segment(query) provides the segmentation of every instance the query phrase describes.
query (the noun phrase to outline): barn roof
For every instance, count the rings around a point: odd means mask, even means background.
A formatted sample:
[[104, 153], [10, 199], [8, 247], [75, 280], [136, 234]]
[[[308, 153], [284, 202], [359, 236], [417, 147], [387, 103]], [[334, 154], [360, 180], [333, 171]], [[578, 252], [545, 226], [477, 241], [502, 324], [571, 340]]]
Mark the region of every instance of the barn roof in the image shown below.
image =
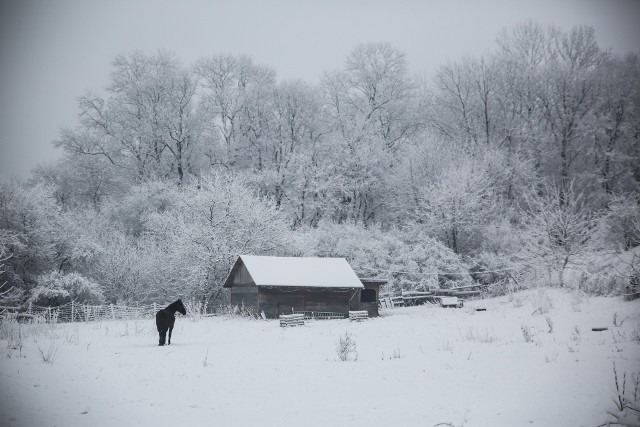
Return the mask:
[[224, 287], [230, 287], [234, 274], [243, 262], [257, 287], [258, 286], [299, 287], [332, 288], [363, 288], [363, 285], [345, 258], [294, 257], [284, 257], [262, 256], [241, 255], [236, 262], [225, 282]]

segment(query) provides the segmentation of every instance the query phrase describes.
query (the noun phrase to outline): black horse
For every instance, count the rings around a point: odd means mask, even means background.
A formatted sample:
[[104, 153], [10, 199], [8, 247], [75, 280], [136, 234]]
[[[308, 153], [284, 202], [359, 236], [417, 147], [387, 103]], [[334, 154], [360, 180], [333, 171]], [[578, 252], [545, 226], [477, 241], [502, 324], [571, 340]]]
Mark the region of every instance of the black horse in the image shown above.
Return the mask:
[[179, 299], [165, 308], [158, 311], [156, 315], [156, 323], [159, 334], [159, 345], [162, 346], [165, 344], [167, 331], [169, 332], [168, 344], [170, 345], [172, 331], [175, 323], [175, 313], [179, 312], [186, 316], [186, 310], [181, 300]]

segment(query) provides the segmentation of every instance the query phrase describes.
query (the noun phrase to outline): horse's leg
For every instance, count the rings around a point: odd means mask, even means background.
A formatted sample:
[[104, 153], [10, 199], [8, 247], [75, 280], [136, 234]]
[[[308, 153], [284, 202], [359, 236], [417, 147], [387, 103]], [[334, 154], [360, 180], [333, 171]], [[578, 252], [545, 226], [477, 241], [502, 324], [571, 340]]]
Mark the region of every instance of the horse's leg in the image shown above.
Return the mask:
[[172, 332], [174, 325], [175, 321], [175, 317], [173, 317], [170, 321], [168, 327], [169, 337], [168, 344], [170, 345], [171, 338]]
[[164, 345], [165, 341], [166, 329], [164, 325], [165, 321], [164, 320], [165, 315], [163, 310], [161, 310], [156, 313], [156, 324], [159, 335], [159, 344], [157, 345], [161, 346]]

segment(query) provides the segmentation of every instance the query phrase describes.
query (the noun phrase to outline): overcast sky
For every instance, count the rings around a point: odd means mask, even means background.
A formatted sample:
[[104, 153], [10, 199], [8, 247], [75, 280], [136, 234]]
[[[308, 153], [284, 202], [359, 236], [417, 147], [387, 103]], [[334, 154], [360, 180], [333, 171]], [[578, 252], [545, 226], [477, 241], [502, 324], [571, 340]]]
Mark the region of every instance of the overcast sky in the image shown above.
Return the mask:
[[469, 55], [481, 54], [493, 49], [496, 36], [501, 29], [530, 19], [566, 29], [582, 24], [594, 26], [601, 47], [620, 53], [631, 51], [640, 52], [640, 0], [450, 0], [446, 1], [390, 0], [286, 0], [278, 1], [256, 0], [197, 1], [177, 0], [0, 0], [0, 177], [14, 176], [25, 177], [37, 163], [53, 161], [62, 154], [51, 145], [61, 127], [74, 127], [77, 121], [77, 97], [89, 90], [100, 90], [108, 84], [111, 62], [116, 55], [139, 49], [152, 53], [161, 48], [173, 51], [186, 65], [198, 58], [216, 53], [248, 54], [257, 62], [275, 67], [280, 79], [299, 78], [315, 84], [323, 72], [340, 68], [349, 52], [360, 42], [387, 41], [406, 53], [412, 72], [430, 74], [440, 64]]

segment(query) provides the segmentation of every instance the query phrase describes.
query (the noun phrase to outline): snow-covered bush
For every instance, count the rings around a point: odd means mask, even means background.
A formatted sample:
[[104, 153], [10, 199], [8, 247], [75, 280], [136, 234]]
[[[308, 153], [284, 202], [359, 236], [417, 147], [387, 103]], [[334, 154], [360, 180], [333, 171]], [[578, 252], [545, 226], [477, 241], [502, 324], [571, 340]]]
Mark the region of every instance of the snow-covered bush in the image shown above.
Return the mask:
[[622, 293], [632, 293], [626, 288], [632, 285], [635, 276], [640, 270], [640, 246], [626, 251], [595, 251], [584, 255], [580, 263], [566, 269], [565, 276], [567, 286], [592, 295], [618, 295]]
[[7, 254], [11, 254], [10, 258], [5, 259], [3, 269], [5, 273], [1, 283], [6, 281], [8, 286], [17, 289], [29, 289], [36, 276], [55, 267], [65, 248], [60, 243], [65, 237], [65, 227], [62, 221], [61, 211], [55, 203], [52, 187], [45, 185], [37, 185], [29, 187], [17, 181], [0, 181], [0, 247], [6, 248]]
[[344, 336], [340, 336], [336, 344], [336, 353], [340, 361], [351, 361], [349, 360], [357, 361], [358, 356], [357, 347], [355, 339], [351, 333], [345, 332]]
[[14, 286], [9, 286], [8, 281], [3, 279], [5, 271], [3, 263], [11, 257], [5, 253], [7, 252], [2, 242], [0, 242], [0, 305], [7, 306], [18, 305], [23, 299], [24, 291], [21, 289]]
[[605, 425], [635, 426], [640, 425], [640, 375], [632, 371], [630, 377], [630, 386], [627, 390], [627, 372], [623, 373], [622, 378], [620, 378], [614, 361], [613, 367], [616, 396], [614, 400], [615, 407], [615, 411], [606, 411], [613, 418]]
[[522, 242], [525, 256], [533, 263], [547, 266], [549, 270], [557, 274], [557, 284], [562, 288], [565, 284], [565, 272], [569, 268], [580, 264], [581, 256], [588, 251], [588, 245], [597, 221], [597, 215], [589, 210], [585, 203], [584, 194], [575, 191], [573, 182], [567, 187], [560, 187], [552, 183], [547, 183], [541, 192], [533, 193], [526, 199], [527, 209], [522, 212], [524, 229], [522, 235]]
[[38, 284], [32, 291], [28, 301], [33, 304], [44, 306], [58, 306], [72, 301], [87, 304], [100, 304], [105, 300], [100, 285], [88, 279], [77, 273], [64, 274], [57, 271], [52, 271], [38, 277]]
[[532, 342], [533, 340], [533, 334], [529, 325], [523, 324], [522, 323], [521, 328], [522, 334], [525, 341], [526, 342]]
[[592, 295], [603, 295], [605, 296], [619, 294], [624, 286], [624, 279], [620, 277], [606, 274], [597, 274], [599, 273], [591, 274], [584, 271], [578, 285], [580, 290]]
[[550, 295], [543, 289], [539, 289], [535, 294], [531, 296], [530, 302], [533, 309], [534, 309], [533, 314], [537, 314], [544, 315], [549, 313], [554, 306], [554, 302]]
[[598, 238], [604, 246], [616, 249], [628, 250], [640, 245], [640, 194], [636, 192], [628, 194], [624, 194], [612, 196], [612, 200], [609, 204], [607, 214], [600, 219], [598, 229]]
[[307, 255], [327, 257], [345, 257], [357, 273], [362, 277], [375, 277], [388, 279], [389, 283], [384, 292], [398, 292], [402, 290], [425, 290], [431, 287], [447, 286], [453, 283], [468, 284], [471, 280], [466, 267], [458, 255], [442, 243], [424, 234], [394, 230], [384, 230], [376, 226], [365, 227], [349, 224], [322, 223], [318, 228], [309, 232]]
[[481, 247], [473, 256], [470, 271], [474, 280], [487, 285], [495, 284], [492, 290], [495, 295], [500, 295], [517, 287], [522, 287], [525, 283], [516, 283], [512, 278], [521, 276], [527, 263], [521, 251], [522, 247], [520, 236], [520, 230], [507, 218], [502, 218], [483, 229], [483, 239]]

